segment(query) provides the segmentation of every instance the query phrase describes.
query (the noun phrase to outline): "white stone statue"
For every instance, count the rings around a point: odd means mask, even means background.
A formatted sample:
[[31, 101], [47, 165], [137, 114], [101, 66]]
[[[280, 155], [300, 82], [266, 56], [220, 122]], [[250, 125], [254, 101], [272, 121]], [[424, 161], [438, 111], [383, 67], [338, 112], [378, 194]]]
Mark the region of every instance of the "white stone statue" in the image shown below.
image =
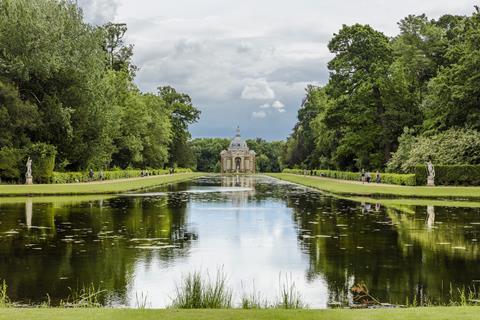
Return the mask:
[[432, 186], [436, 185], [435, 184], [434, 182], [435, 174], [435, 170], [432, 162], [430, 159], [427, 163], [427, 168], [428, 174], [427, 181], [427, 185]]
[[26, 172], [26, 177], [29, 178], [27, 177], [32, 177], [32, 161], [30, 157], [29, 156], [26, 164], [27, 171]]
[[29, 185], [33, 184], [32, 169], [32, 161], [30, 157], [29, 156], [26, 164], [26, 168], [27, 170], [25, 175], [26, 177], [26, 184]]

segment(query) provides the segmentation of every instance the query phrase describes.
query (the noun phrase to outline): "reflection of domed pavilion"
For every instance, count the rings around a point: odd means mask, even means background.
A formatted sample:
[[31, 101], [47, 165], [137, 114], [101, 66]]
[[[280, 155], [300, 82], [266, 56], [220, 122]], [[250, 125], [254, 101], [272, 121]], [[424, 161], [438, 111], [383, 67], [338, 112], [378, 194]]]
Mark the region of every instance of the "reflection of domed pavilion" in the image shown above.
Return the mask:
[[236, 137], [232, 140], [228, 149], [221, 152], [221, 173], [255, 173], [256, 164], [254, 151], [250, 151], [245, 141], [241, 138], [240, 134], [240, 130], [238, 127]]

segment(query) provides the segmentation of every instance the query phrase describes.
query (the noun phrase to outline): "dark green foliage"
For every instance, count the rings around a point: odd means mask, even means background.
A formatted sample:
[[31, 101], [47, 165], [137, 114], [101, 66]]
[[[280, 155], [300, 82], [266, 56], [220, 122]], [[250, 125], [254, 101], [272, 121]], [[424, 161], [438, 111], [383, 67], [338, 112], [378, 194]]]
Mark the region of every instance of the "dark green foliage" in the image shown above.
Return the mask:
[[54, 146], [43, 143], [37, 143], [30, 146], [25, 152], [25, 156], [32, 158], [32, 173], [35, 182], [42, 183], [50, 183], [52, 179], [53, 175], [53, 170], [55, 165], [56, 149]]
[[[480, 165], [438, 165], [434, 166], [435, 172], [435, 185], [469, 185], [476, 186], [480, 185]], [[420, 165], [415, 168], [416, 180], [417, 185], [425, 185], [427, 181], [428, 172], [425, 165]]]
[[252, 150], [256, 152], [256, 160], [257, 172], [281, 172], [282, 167], [281, 162], [281, 152], [284, 147], [284, 142], [280, 141], [275, 141], [269, 142], [264, 140], [260, 138], [256, 138], [258, 139], [246, 140], [248, 147]]
[[228, 148], [230, 142], [229, 139], [217, 138], [201, 138], [197, 139], [194, 139], [188, 143], [195, 156], [196, 164], [196, 170], [202, 172], [220, 172], [220, 152]]
[[170, 157], [169, 158], [169, 165], [173, 166], [177, 165], [181, 167], [188, 167], [192, 166], [194, 161], [193, 157], [193, 153], [188, 143], [190, 136], [188, 129], [188, 125], [195, 123], [200, 118], [200, 111], [193, 105], [190, 97], [186, 94], [178, 92], [170, 86], [158, 87], [159, 95], [165, 103], [167, 108], [171, 112], [172, 134], [172, 139], [169, 146]]
[[37, 127], [40, 116], [36, 105], [27, 101], [22, 101], [18, 89], [14, 84], [3, 81], [0, 79], [0, 147], [19, 147], [29, 143], [30, 139], [29, 136]]
[[22, 167], [22, 162], [25, 154], [23, 150], [13, 148], [5, 147], [0, 149], [0, 181], [14, 182], [18, 182], [24, 171]]

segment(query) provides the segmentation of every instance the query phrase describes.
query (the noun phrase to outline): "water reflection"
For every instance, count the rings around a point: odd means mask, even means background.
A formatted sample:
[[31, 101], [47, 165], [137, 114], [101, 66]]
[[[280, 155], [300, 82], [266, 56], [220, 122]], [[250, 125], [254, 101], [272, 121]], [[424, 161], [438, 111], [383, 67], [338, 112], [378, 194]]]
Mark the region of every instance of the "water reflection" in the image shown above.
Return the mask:
[[180, 275], [193, 270], [214, 271], [221, 265], [230, 277], [230, 283], [240, 299], [241, 292], [250, 290], [252, 284], [269, 299], [275, 299], [279, 274], [290, 274], [310, 307], [326, 307], [329, 302], [351, 300], [349, 290], [355, 283], [365, 282], [371, 293], [384, 302], [401, 303], [413, 298], [437, 300], [447, 299], [450, 284], [455, 287], [470, 286], [480, 278], [478, 239], [480, 235], [480, 209], [403, 205], [382, 205], [378, 202], [337, 199], [297, 186], [266, 178], [241, 176], [205, 177], [196, 181], [151, 189], [140, 195], [80, 197], [30, 198], [0, 201], [0, 276], [9, 284], [9, 295], [15, 300], [34, 302], [45, 301], [47, 292], [55, 303], [71, 294], [69, 289], [92, 283], [108, 290], [107, 305], [135, 305], [135, 294], [146, 293], [153, 308], [167, 306]]

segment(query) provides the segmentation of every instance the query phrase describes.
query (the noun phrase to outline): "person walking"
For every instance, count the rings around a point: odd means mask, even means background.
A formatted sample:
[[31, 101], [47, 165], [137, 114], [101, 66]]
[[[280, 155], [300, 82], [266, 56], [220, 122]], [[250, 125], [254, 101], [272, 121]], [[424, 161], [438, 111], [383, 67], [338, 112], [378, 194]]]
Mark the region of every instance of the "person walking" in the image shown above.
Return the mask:
[[95, 180], [94, 179], [94, 172], [92, 168], [90, 168], [89, 173], [90, 182], [91, 181]]
[[379, 184], [381, 183], [381, 175], [379, 171], [377, 169], [376, 174], [376, 183]]
[[368, 173], [367, 171], [366, 176], [367, 183], [370, 183], [371, 179], [371, 175], [369, 171]]
[[361, 174], [361, 179], [363, 185], [365, 182], [365, 171], [362, 167]]

